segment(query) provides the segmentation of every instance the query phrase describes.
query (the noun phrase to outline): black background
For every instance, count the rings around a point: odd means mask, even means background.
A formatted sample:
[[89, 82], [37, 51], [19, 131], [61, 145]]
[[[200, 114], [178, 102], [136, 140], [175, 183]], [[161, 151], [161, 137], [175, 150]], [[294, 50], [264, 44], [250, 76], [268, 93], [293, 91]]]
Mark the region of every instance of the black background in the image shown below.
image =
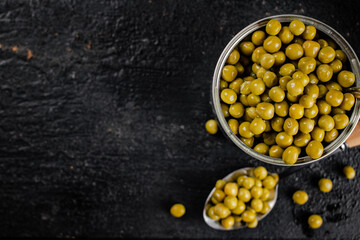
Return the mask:
[[[83, 236], [209, 238], [292, 238], [296, 237], [333, 238], [360, 238], [359, 180], [346, 181], [341, 172], [342, 166], [349, 163], [359, 171], [360, 150], [353, 149], [313, 164], [288, 178], [280, 180], [279, 199], [271, 214], [259, 223], [258, 228], [227, 232], [211, 230], [202, 220], [202, 208], [208, 193], [217, 179], [238, 168], [262, 164], [244, 153], [219, 133], [215, 136], [208, 135], [203, 127], [206, 120], [214, 117], [209, 103], [212, 74], [218, 58], [228, 41], [245, 26], [265, 16], [287, 13], [299, 14], [313, 17], [331, 26], [342, 34], [353, 47], [356, 53], [360, 52], [359, 32], [360, 34], [359, 1], [271, 1], [267, 0], [235, 1], [0, 1], [0, 193], [0, 236], [34, 236], [79, 237]], [[290, 196], [297, 189], [307, 190], [310, 200], [303, 206], [294, 206]], [[307, 227], [307, 217], [314, 212], [320, 214], [324, 220], [323, 227], [314, 231]], [[177, 202], [184, 203], [188, 211], [182, 219], [174, 219], [169, 213], [170, 206]], [[317, 189], [317, 180], [322, 177], [332, 178], [334, 189], [326, 195]], [[266, 165], [271, 171], [282, 172], [285, 168]]]

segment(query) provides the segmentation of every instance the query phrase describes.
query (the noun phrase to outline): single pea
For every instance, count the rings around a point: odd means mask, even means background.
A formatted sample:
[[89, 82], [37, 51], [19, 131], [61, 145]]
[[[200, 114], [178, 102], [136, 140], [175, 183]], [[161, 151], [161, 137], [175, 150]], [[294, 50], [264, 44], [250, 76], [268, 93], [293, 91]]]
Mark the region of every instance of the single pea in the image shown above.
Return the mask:
[[324, 39], [320, 39], [316, 41], [320, 44], [321, 49], [322, 48], [327, 47], [329, 45], [327, 41]]
[[222, 79], [223, 79], [228, 82], [232, 82], [236, 77], [238, 73], [236, 68], [234, 67], [236, 66], [230, 65], [225, 65], [222, 70]]
[[251, 208], [255, 210], [255, 212], [259, 212], [261, 211], [263, 207], [263, 203], [262, 200], [258, 199], [259, 198], [255, 198], [251, 200]]
[[253, 212], [249, 210], [245, 210], [242, 214], [241, 216], [243, 221], [247, 223], [252, 222], [256, 219], [256, 213]]
[[294, 144], [295, 146], [301, 148], [299, 147], [304, 147], [309, 143], [311, 139], [311, 135], [309, 133], [305, 133], [301, 132], [297, 134], [294, 138]]
[[259, 31], [255, 31], [252, 35], [251, 40], [253, 43], [253, 44], [258, 45], [262, 45], [266, 37], [266, 35], [264, 31], [258, 30]]
[[306, 150], [307, 155], [311, 157], [312, 159], [316, 159], [321, 157], [323, 153], [323, 145], [319, 142], [315, 140], [311, 140], [313, 141], [310, 141], [305, 150]]
[[279, 51], [282, 45], [280, 38], [276, 36], [270, 36], [266, 38], [263, 44], [264, 49], [268, 52], [270, 53], [274, 53]]
[[224, 193], [229, 196], [237, 196], [238, 192], [238, 188], [237, 184], [232, 182], [229, 182], [225, 184], [224, 189]]
[[240, 58], [240, 54], [238, 50], [234, 49], [230, 54], [226, 62], [226, 63], [234, 65], [238, 62]]
[[284, 150], [280, 146], [276, 145], [274, 145], [270, 147], [269, 151], [269, 155], [270, 157], [281, 158], [282, 155]]
[[261, 97], [252, 93], [247, 96], [247, 101], [249, 105], [249, 106], [253, 107], [258, 105], [257, 104], [261, 102]]
[[312, 139], [316, 140], [320, 142], [322, 142], [325, 136], [325, 131], [322, 129], [316, 126], [311, 133], [311, 135]]
[[228, 124], [232, 132], [236, 135], [238, 134], [239, 122], [235, 119], [229, 119], [228, 122]]
[[277, 86], [273, 87], [269, 90], [269, 95], [270, 99], [274, 101], [275, 102], [281, 102], [283, 101], [285, 97], [285, 93], [284, 90]]
[[334, 107], [340, 106], [343, 100], [343, 93], [341, 91], [337, 90], [329, 90], [327, 93], [325, 98], [327, 103]]
[[269, 146], [264, 143], [261, 143], [257, 144], [254, 148], [255, 151], [259, 153], [264, 155], [268, 155], [269, 150]]
[[335, 107], [337, 108], [333, 108], [331, 111], [331, 115], [333, 115], [333, 116], [337, 114], [344, 114], [347, 112], [339, 107]]
[[288, 82], [286, 86], [288, 93], [292, 95], [293, 96], [297, 96], [303, 93], [304, 89], [304, 87], [299, 79], [293, 79]]
[[307, 40], [311, 40], [315, 38], [317, 31], [315, 27], [311, 25], [307, 25], [305, 28], [305, 30], [302, 34], [302, 37]]
[[304, 54], [307, 58], [308, 57], [316, 58], [321, 48], [319, 43], [314, 41], [308, 41], [310, 40], [303, 42], [302, 46], [304, 50]]
[[261, 187], [254, 186], [253, 188], [252, 186], [250, 193], [251, 191], [251, 196], [256, 199], [260, 198], [262, 196], [263, 192], [263, 188]]
[[239, 188], [238, 199], [244, 202], [244, 203], [249, 202], [251, 198], [251, 194], [249, 190], [245, 188]]
[[284, 26], [279, 33], [278, 36], [281, 40], [283, 44], [289, 44], [294, 38], [293, 32], [292, 34], [289, 28], [290, 27]]
[[335, 51], [332, 47], [328, 46], [326, 46], [319, 51], [318, 55], [318, 59], [323, 63], [328, 63], [332, 62], [335, 58]]
[[282, 27], [281, 23], [277, 20], [275, 19], [271, 19], [266, 25], [266, 33], [268, 33], [270, 35], [277, 35], [280, 31]]
[[218, 216], [222, 219], [226, 218], [227, 217], [231, 214], [230, 210], [222, 203], [217, 203], [215, 206], [214, 211], [217, 216]]
[[263, 102], [270, 103], [272, 101], [270, 97], [269, 96], [269, 90], [267, 90], [261, 95], [261, 99]]
[[273, 53], [274, 58], [275, 56], [275, 61], [274, 65], [277, 66], [283, 65], [286, 60], [286, 56], [284, 52], [283, 51], [279, 51], [275, 53]]
[[248, 189], [248, 190], [252, 188], [253, 187], [255, 183], [255, 179], [252, 177], [248, 177], [243, 180], [243, 184], [242, 184], [244, 188]]
[[299, 104], [293, 104], [289, 109], [289, 116], [292, 118], [297, 119], [301, 119], [303, 117], [304, 113], [304, 107]]
[[284, 119], [285, 118], [278, 117], [274, 117], [271, 121], [271, 126], [273, 130], [277, 132], [281, 132], [283, 131]]
[[333, 186], [333, 184], [331, 180], [327, 178], [324, 178], [320, 179], [318, 183], [319, 189], [323, 192], [328, 193], [326, 192], [330, 192]]
[[335, 82], [331, 81], [327, 83], [326, 82], [326, 87], [329, 91], [332, 90], [337, 90], [342, 91], [342, 87], [340, 86], [341, 85]]
[[351, 110], [351, 109], [353, 106], [355, 102], [355, 96], [354, 98], [353, 94], [349, 93], [345, 93], [344, 96], [343, 101], [340, 106], [340, 108], [347, 111]]
[[339, 50], [335, 50], [336, 58], [337, 59], [338, 59], [343, 63], [345, 63], [347, 59], [346, 55], [342, 50], [338, 49]]
[[248, 41], [245, 41], [241, 43], [240, 44], [239, 48], [242, 55], [243, 54], [246, 56], [251, 56], [254, 50], [255, 50], [255, 46], [252, 42]]
[[250, 88], [251, 92], [256, 95], [260, 95], [264, 92], [266, 88], [265, 84], [262, 80], [262, 79], [258, 78], [260, 79], [256, 79], [252, 81], [251, 80]]
[[337, 79], [338, 83], [343, 87], [349, 87], [353, 85], [355, 81], [355, 76], [352, 72], [345, 70], [343, 70], [338, 74]]
[[220, 80], [220, 86], [219, 84], [220, 91], [221, 91], [226, 88], [228, 88], [228, 84], [229, 86], [228, 82], [224, 81], [225, 80]]
[[264, 84], [265, 82], [266, 87], [270, 88], [276, 85], [277, 83], [278, 85], [278, 80], [276, 75], [275, 73], [271, 71], [268, 71], [264, 74], [263, 79]]
[[295, 192], [292, 197], [293, 201], [298, 204], [301, 205], [305, 204], [308, 200], [308, 194], [305, 192], [301, 190], [299, 190]]
[[327, 82], [332, 79], [333, 73], [333, 69], [327, 64], [321, 64], [321, 65], [317, 67], [316, 72], [318, 79], [323, 82]]
[[314, 58], [310, 57], [303, 57], [299, 60], [298, 65], [298, 67], [303, 73], [308, 74], [309, 74], [315, 70], [316, 66], [316, 60]]
[[226, 183], [224, 180], [220, 179], [218, 180], [217, 181], [215, 185], [215, 188], [218, 189], [222, 190], [224, 187]]
[[318, 115], [319, 109], [318, 111], [318, 107], [315, 103], [311, 108], [308, 108], [304, 109], [304, 115], [306, 118], [310, 118], [310, 119], [314, 118]]
[[300, 59], [303, 55], [304, 54], [304, 50], [301, 45], [297, 43], [293, 43], [293, 44], [288, 45], [285, 50], [285, 54], [289, 59], [294, 60]]
[[246, 207], [245, 203], [242, 201], [240, 200], [239, 199], [235, 208], [231, 210], [232, 213], [236, 215], [240, 215], [241, 214], [245, 211]]
[[226, 196], [224, 200], [224, 205], [231, 210], [236, 208], [238, 201], [238, 199], [234, 196]]
[[261, 166], [258, 167], [257, 166], [254, 170], [254, 173], [255, 177], [259, 179], [259, 180], [263, 180], [268, 174], [268, 173], [265, 167]]
[[243, 95], [249, 95], [251, 93], [250, 86], [251, 82], [249, 81], [245, 81], [245, 83], [244, 81], [240, 87], [240, 93]]
[[262, 187], [262, 183], [261, 180], [260, 180], [257, 178], [255, 178], [255, 185], [254, 186], [262, 188], [260, 187]]
[[215, 207], [213, 206], [209, 208], [207, 212], [207, 214], [210, 218], [214, 220], [218, 220], [220, 219], [219, 216], [218, 217], [215, 213]]
[[291, 118], [287, 118], [284, 122], [283, 127], [283, 129], [288, 135], [293, 136], [297, 134], [299, 129], [299, 124], [295, 119]]
[[275, 61], [275, 57], [272, 55], [268, 53], [267, 53], [260, 55], [260, 64], [263, 68], [268, 69], [269, 69], [274, 65]]
[[283, 148], [285, 148], [289, 146], [293, 143], [293, 138], [290, 134], [289, 136], [286, 132], [281, 132], [279, 133], [278, 133], [275, 140], [276, 140], [276, 144]]
[[288, 105], [287, 101], [281, 101], [283, 102], [275, 103], [275, 112], [278, 116], [283, 117], [287, 116], [289, 109], [289, 103]]
[[270, 190], [266, 189], [268, 188], [263, 188], [263, 193], [261, 197], [260, 198], [264, 203], [269, 199], [270, 195]]
[[205, 125], [205, 127], [208, 133], [212, 134], [216, 134], [218, 130], [218, 125], [216, 121], [212, 119], [211, 119], [207, 121]]
[[324, 141], [328, 143], [332, 142], [333, 141], [337, 138], [339, 134], [337, 129], [333, 128], [335, 129], [329, 130], [331, 131], [326, 131], [325, 134]]
[[260, 134], [264, 132], [266, 127], [266, 125], [263, 119], [259, 118], [255, 118], [251, 123], [250, 125], [250, 129], [252, 133], [256, 134]]
[[353, 179], [355, 177], [356, 173], [354, 169], [355, 168], [353, 168], [350, 166], [345, 166], [343, 169], [343, 173], [344, 173], [347, 179]]
[[267, 189], [271, 190], [271, 189], [275, 188], [276, 184], [276, 183], [275, 179], [271, 176], [267, 176], [263, 181], [263, 186]]
[[305, 108], [309, 108], [313, 107], [316, 101], [316, 98], [313, 98], [313, 97], [306, 94], [307, 95], [304, 95], [300, 97], [299, 104]]
[[221, 106], [222, 112], [225, 118], [229, 117], [230, 116], [229, 111], [229, 106], [227, 104], [221, 103]]
[[228, 104], [232, 104], [236, 102], [237, 98], [237, 95], [234, 90], [230, 89], [227, 88], [227, 89], [222, 90], [221, 94], [220, 98], [221, 96], [222, 101]]
[[303, 22], [299, 20], [293, 20], [290, 24], [289, 26], [290, 30], [294, 35], [298, 36], [302, 34], [305, 30], [305, 26]]
[[233, 226], [235, 222], [234, 218], [233, 216], [230, 216], [226, 217], [227, 218], [221, 220], [221, 223], [224, 228], [229, 228], [233, 227]]
[[279, 74], [282, 76], [291, 76], [295, 71], [295, 67], [294, 65], [290, 63], [287, 63], [285, 64], [280, 67]]
[[299, 154], [299, 153], [296, 147], [292, 146], [288, 146], [284, 151], [282, 157], [283, 161], [287, 164], [291, 164], [289, 165], [295, 164], [298, 158]]
[[211, 201], [215, 204], [216, 204], [223, 201], [225, 197], [225, 193], [220, 189], [216, 189], [213, 194], [211, 198]]
[[335, 122], [333, 118], [331, 116], [327, 115], [322, 115], [318, 120], [318, 126], [326, 131], [328, 131], [332, 130], [335, 126]]
[[250, 124], [251, 126], [250, 122], [242, 122], [239, 127], [239, 133], [242, 137], [249, 138], [253, 137], [254, 135], [254, 134], [250, 129]]
[[307, 118], [302, 118], [301, 120], [300, 118], [299, 124], [299, 128], [301, 132], [306, 134], [311, 132], [314, 129], [315, 125], [315, 121], [311, 119]]
[[236, 94], [240, 94], [240, 87], [243, 83], [244, 82], [243, 79], [239, 78], [238, 78], [229, 84], [229, 88], [235, 91]]
[[318, 215], [311, 215], [308, 219], [308, 223], [311, 228], [316, 229], [320, 227], [321, 227], [321, 226], [323, 222], [322, 218]]
[[341, 71], [343, 66], [342, 62], [338, 59], [333, 60], [330, 64], [331, 69], [332, 68], [334, 73], [337, 73]]
[[[237, 69], [239, 77], [240, 76], [244, 73], [245, 70], [243, 66], [240, 62], [239, 62], [235, 64], [235, 68]], [[241, 57], [240, 60], [242, 59]]]
[[331, 107], [329, 103], [323, 100], [319, 100], [317, 103], [318, 110], [321, 115], [323, 115], [330, 114], [331, 110]]
[[349, 117], [345, 114], [337, 114], [333, 116], [333, 117], [335, 124], [335, 128], [338, 129], [343, 129], [348, 125], [349, 121]]
[[[273, 118], [275, 111], [274, 105], [270, 103], [264, 102], [260, 102], [262, 103], [257, 104], [256, 109], [257, 114], [263, 119], [268, 120]], [[260, 133], [256, 133], [254, 134], [258, 134]]]
[[315, 73], [313, 73], [309, 74], [310, 83], [309, 81], [310, 84], [314, 84], [314, 85], [318, 84], [319, 81]]
[[241, 103], [237, 102], [235, 103], [231, 105], [230, 104], [229, 111], [230, 115], [235, 118], [241, 118], [244, 114], [245, 110], [243, 105]]
[[186, 209], [185, 211], [185, 206], [183, 204], [177, 203], [178, 204], [174, 204], [171, 208], [170, 211], [171, 215], [177, 218], [178, 218], [182, 217], [185, 213]]
[[248, 138], [240, 137], [240, 140], [244, 143], [249, 147], [252, 148], [254, 144], [254, 137]]

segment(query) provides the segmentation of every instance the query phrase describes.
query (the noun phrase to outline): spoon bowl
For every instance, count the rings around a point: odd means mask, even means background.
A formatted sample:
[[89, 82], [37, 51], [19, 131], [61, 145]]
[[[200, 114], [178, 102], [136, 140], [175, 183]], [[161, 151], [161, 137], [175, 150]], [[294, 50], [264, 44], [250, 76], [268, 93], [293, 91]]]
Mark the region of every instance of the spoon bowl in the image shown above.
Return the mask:
[[[203, 211], [203, 217], [206, 224], [210, 227], [217, 230], [222, 230], [227, 231], [239, 229], [246, 227], [246, 226], [247, 225], [242, 222], [235, 222], [234, 226], [230, 228], [226, 228], [222, 226], [219, 220], [214, 220], [210, 218], [207, 214], [207, 211], [209, 207], [211, 202], [211, 198], [216, 188], [214, 187], [206, 199]], [[235, 181], [236, 183], [237, 178], [242, 175], [247, 175], [252, 176], [252, 170], [255, 168], [251, 168], [247, 167], [248, 168], [242, 168], [232, 172], [223, 178], [222, 180], [227, 181], [225, 182], [231, 181]], [[270, 205], [270, 210], [265, 214], [260, 214], [262, 215], [257, 214], [257, 220], [260, 221], [268, 215], [274, 207], [277, 200], [278, 190], [278, 182], [273, 192], [274, 193], [273, 198], [272, 200], [268, 201], [269, 207]]]

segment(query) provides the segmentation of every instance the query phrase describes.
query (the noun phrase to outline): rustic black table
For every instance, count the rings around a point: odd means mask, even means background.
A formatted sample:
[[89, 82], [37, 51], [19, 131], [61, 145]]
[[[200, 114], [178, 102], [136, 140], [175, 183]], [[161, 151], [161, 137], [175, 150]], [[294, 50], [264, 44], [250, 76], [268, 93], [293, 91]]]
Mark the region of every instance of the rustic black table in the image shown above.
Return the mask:
[[[213, 70], [220, 53], [232, 36], [252, 22], [266, 16], [285, 13], [293, 13], [314, 17], [338, 30], [349, 42], [356, 52], [360, 52], [359, 1], [272, 1], [266, 0], [234, 1], [27, 1], [0, 1], [0, 236], [104, 237], [199, 238], [360, 238], [359, 180], [346, 181], [341, 172], [342, 165], [350, 164], [359, 171], [360, 150], [352, 149], [314, 164], [281, 181], [279, 191], [280, 197], [273, 211], [257, 228], [228, 232], [215, 231], [206, 226], [202, 219], [203, 203], [216, 180], [231, 171], [246, 166], [256, 166], [261, 164], [238, 149], [220, 134], [211, 137], [204, 129], [205, 120], [214, 117], [209, 102]], [[291, 199], [293, 191], [300, 188], [306, 190], [311, 198], [305, 206], [295, 206]], [[176, 202], [182, 202], [187, 208], [187, 214], [182, 219], [175, 219], [169, 215], [169, 207]], [[319, 177], [330, 177], [334, 183], [334, 189], [328, 194], [319, 193], [316, 184]], [[308, 229], [306, 221], [310, 213], [322, 214], [324, 225], [316, 231]], [[265, 165], [272, 171], [281, 172], [286, 168]]]

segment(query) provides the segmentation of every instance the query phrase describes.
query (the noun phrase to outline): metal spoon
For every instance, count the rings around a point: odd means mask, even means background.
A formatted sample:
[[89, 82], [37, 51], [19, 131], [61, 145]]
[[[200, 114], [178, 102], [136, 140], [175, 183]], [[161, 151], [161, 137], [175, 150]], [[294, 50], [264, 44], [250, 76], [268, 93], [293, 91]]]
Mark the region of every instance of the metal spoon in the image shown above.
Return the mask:
[[[211, 198], [213, 194], [216, 189], [214, 187], [208, 196], [205, 202], [203, 213], [203, 218], [207, 225], [214, 229], [227, 231], [239, 229], [246, 227], [246, 225], [241, 222], [236, 222], [233, 227], [229, 228], [225, 228], [221, 225], [220, 221], [211, 219], [212, 218], [208, 217], [206, 212], [210, 203], [211, 203]], [[252, 170], [255, 168], [242, 168], [232, 172], [222, 179], [225, 181], [236, 181], [239, 176], [242, 175], [252, 175]], [[273, 199], [270, 201], [268, 201], [269, 207], [270, 205], [270, 209], [266, 214], [258, 215], [257, 213], [257, 220], [259, 221], [266, 217], [271, 211], [275, 205], [277, 199], [278, 191], [278, 183], [275, 188], [274, 195]]]

